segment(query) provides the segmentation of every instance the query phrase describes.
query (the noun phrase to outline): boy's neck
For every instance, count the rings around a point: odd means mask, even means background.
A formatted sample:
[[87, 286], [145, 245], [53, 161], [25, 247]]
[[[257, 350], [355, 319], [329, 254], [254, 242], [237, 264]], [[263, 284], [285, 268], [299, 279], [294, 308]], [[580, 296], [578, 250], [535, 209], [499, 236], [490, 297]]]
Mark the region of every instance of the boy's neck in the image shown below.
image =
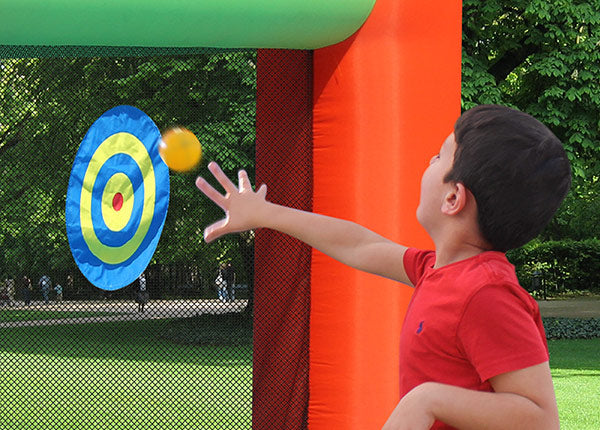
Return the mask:
[[472, 242], [464, 242], [456, 243], [451, 241], [449, 242], [444, 242], [436, 245], [436, 261], [434, 267], [435, 269], [460, 261], [470, 258], [490, 250], [486, 245], [476, 241]]
[[436, 261], [434, 268], [442, 267], [465, 259], [470, 258], [492, 249], [492, 247], [483, 237], [478, 227], [476, 206], [473, 204], [466, 206], [462, 213], [455, 216], [443, 218], [439, 228], [435, 230], [430, 231], [430, 235], [434, 242], [436, 253]]

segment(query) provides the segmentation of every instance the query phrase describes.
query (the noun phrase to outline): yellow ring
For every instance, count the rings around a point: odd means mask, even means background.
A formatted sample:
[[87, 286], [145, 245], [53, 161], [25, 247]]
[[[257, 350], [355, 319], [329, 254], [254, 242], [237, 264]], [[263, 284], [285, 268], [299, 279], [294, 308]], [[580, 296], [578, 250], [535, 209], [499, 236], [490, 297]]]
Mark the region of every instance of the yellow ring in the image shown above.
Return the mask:
[[[104, 189], [102, 197], [102, 214], [104, 222], [109, 229], [116, 232], [122, 230], [128, 223], [132, 213], [133, 207], [134, 190], [131, 182], [127, 175], [119, 172], [114, 174], [107, 182]], [[123, 197], [123, 202], [122, 206], [118, 211], [113, 208], [113, 199], [116, 193], [120, 193]]]
[[[80, 202], [80, 220], [82, 235], [91, 252], [102, 261], [108, 264], [119, 264], [130, 258], [140, 246], [150, 227], [154, 214], [156, 196], [155, 177], [153, 165], [146, 148], [140, 140], [132, 134], [124, 132], [119, 132], [109, 137], [99, 145], [91, 158], [84, 176], [83, 181]], [[100, 242], [94, 230], [91, 215], [92, 191], [97, 176], [101, 168], [108, 159], [118, 153], [123, 153], [132, 157], [137, 164], [142, 174], [144, 189], [144, 203], [140, 222], [136, 231], [132, 238], [120, 247], [107, 246]]]

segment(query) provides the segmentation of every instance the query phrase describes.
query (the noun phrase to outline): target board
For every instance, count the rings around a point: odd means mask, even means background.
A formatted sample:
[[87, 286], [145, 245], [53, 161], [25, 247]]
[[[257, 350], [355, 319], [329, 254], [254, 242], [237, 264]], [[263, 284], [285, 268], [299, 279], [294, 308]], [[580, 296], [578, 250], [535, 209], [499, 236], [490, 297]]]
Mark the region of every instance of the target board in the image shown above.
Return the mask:
[[133, 282], [145, 269], [150, 261], [158, 243], [167, 213], [170, 189], [168, 168], [159, 156], [158, 147], [160, 132], [150, 117], [140, 110], [131, 106], [118, 106], [106, 112], [95, 121], [88, 131], [79, 147], [72, 169], [67, 191], [66, 206], [66, 223], [67, 235], [72, 254], [83, 275], [95, 286], [105, 290], [116, 290]]

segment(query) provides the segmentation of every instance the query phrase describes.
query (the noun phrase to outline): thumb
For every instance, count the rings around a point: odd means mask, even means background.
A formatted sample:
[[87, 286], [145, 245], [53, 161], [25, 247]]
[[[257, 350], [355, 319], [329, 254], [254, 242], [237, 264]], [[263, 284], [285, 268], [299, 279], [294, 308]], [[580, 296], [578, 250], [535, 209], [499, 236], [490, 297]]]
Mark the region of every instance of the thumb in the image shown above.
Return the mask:
[[227, 231], [228, 217], [218, 221], [206, 227], [203, 234], [205, 242], [209, 243], [218, 238], [224, 235], [229, 231]]

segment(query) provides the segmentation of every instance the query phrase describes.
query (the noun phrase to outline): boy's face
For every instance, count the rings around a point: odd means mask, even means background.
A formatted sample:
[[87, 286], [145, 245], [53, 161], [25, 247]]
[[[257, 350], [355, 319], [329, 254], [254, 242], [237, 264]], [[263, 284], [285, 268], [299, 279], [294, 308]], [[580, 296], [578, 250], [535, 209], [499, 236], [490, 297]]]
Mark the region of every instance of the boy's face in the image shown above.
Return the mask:
[[456, 142], [454, 137], [454, 133], [451, 133], [442, 144], [440, 152], [431, 158], [429, 165], [423, 174], [421, 181], [421, 187], [420, 202], [417, 211], [417, 218], [420, 224], [431, 234], [442, 214], [442, 205], [445, 195], [449, 188], [450, 184], [444, 182], [444, 178], [451, 169], [453, 165]]

